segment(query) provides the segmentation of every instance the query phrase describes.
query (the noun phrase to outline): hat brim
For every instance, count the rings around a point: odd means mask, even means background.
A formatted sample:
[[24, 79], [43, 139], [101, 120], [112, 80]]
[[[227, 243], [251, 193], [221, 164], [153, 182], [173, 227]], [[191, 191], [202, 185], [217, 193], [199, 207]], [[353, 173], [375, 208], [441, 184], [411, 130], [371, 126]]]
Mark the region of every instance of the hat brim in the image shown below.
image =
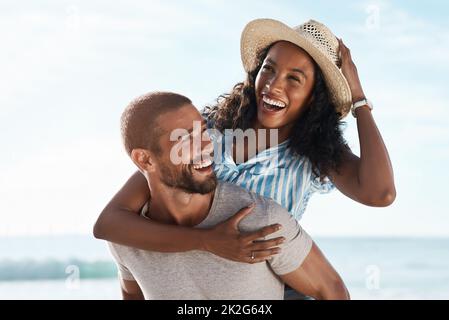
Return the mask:
[[241, 40], [241, 57], [244, 68], [246, 72], [253, 71], [257, 66], [257, 56], [259, 52], [274, 43], [280, 41], [287, 41], [292, 43], [303, 49], [313, 58], [320, 68], [322, 72], [332, 100], [336, 107], [336, 111], [340, 113], [342, 118], [346, 116], [350, 110], [352, 103], [351, 91], [346, 79], [339, 68], [324, 54], [318, 49], [306, 38], [292, 28], [279, 21], [271, 19], [256, 19], [247, 24], [242, 33]]

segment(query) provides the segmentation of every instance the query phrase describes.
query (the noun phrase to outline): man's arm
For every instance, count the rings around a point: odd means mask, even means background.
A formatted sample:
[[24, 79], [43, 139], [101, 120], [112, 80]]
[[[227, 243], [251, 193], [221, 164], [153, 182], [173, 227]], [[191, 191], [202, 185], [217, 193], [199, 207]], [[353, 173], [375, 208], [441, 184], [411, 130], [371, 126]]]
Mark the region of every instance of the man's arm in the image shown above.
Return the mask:
[[121, 276], [120, 278], [121, 288], [123, 300], [143, 300], [145, 299], [140, 287], [136, 281], [130, 280], [124, 280]]
[[341, 278], [336, 271], [324, 256], [314, 242], [309, 253], [301, 265], [295, 270], [289, 273], [279, 276], [283, 281], [292, 288], [308, 296], [314, 297], [315, 299], [338, 300], [346, 300], [350, 299], [349, 293]]

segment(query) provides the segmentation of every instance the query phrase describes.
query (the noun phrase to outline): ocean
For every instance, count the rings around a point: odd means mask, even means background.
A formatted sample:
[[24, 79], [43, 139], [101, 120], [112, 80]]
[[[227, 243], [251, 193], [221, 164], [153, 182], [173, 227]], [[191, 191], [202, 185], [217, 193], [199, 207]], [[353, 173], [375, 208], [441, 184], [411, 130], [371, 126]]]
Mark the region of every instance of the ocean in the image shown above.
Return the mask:
[[[105, 243], [88, 236], [48, 236], [44, 237], [8, 237], [0, 238], [0, 299], [121, 299], [120, 288], [116, 276], [117, 271]], [[443, 238], [316, 238], [315, 241], [344, 280], [353, 299], [449, 299], [449, 239]]]

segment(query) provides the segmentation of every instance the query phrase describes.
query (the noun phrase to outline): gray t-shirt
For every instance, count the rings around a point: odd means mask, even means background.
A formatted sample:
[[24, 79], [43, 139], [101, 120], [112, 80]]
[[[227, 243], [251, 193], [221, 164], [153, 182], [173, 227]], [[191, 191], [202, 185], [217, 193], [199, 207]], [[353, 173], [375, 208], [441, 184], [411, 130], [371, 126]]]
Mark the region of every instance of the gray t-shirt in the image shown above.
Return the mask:
[[264, 198], [233, 184], [219, 181], [209, 214], [196, 228], [209, 228], [229, 218], [239, 210], [255, 202], [256, 206], [251, 213], [240, 222], [239, 230], [243, 232], [255, 231], [265, 226], [277, 223], [282, 224], [283, 228], [266, 238], [283, 236], [287, 239], [281, 246], [281, 252], [266, 262], [250, 264], [231, 261], [207, 252], [197, 250], [178, 253], [162, 253], [137, 249], [113, 243], [108, 244], [117, 263], [121, 277], [126, 280], [135, 280], [139, 284], [146, 299], [284, 299], [284, 285], [278, 276], [292, 272], [300, 266], [310, 251], [312, 244], [312, 239], [299, 225], [297, 221], [282, 207], [272, 200]]

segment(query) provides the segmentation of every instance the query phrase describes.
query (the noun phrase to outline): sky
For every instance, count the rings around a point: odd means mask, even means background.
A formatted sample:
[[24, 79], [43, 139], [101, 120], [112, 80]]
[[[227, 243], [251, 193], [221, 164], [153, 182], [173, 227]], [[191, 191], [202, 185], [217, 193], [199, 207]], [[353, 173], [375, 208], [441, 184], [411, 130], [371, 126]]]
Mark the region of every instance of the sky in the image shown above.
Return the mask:
[[[119, 127], [120, 114], [131, 99], [146, 92], [157, 90], [175, 91], [189, 96], [199, 109], [244, 79], [239, 50], [241, 30], [254, 18], [274, 18], [294, 27], [312, 18], [324, 23], [350, 47], [367, 97], [375, 104], [373, 114], [390, 153], [394, 168], [397, 194], [395, 203], [387, 208], [371, 208], [358, 204], [336, 191], [328, 195], [314, 195], [300, 224], [314, 236], [332, 236], [449, 237], [449, 213], [445, 189], [449, 176], [444, 165], [449, 163], [449, 110], [448, 106], [449, 40], [448, 4], [443, 1], [247, 1], [202, 0], [192, 1], [49, 1], [29, 2], [26, 6], [16, 1], [0, 1], [0, 143], [1, 147], [0, 168], [0, 236], [52, 234], [90, 234], [95, 219], [112, 196], [136, 169], [121, 146]], [[355, 153], [359, 152], [356, 121], [350, 115], [345, 121], [345, 137]]]

